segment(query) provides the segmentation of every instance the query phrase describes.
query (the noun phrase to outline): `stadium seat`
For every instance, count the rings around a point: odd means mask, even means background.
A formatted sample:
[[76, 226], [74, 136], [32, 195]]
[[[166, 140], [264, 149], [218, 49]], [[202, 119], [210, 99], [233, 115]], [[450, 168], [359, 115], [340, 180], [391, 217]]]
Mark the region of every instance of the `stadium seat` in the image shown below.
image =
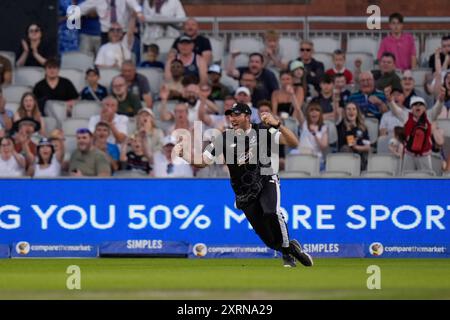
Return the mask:
[[435, 177], [436, 175], [434, 171], [430, 170], [419, 170], [415, 171], [404, 171], [402, 175], [403, 177], [408, 178], [428, 178]]
[[341, 48], [341, 45], [340, 40], [333, 37], [323, 36], [316, 36], [318, 37], [313, 37], [310, 39], [314, 44], [314, 51], [317, 52], [326, 52], [331, 54], [334, 51]]
[[400, 163], [399, 159], [395, 155], [385, 154], [369, 154], [368, 161], [367, 172], [385, 172], [393, 176], [397, 175], [399, 171], [399, 167]]
[[281, 178], [306, 178], [311, 177], [308, 173], [301, 171], [292, 171], [288, 172], [284, 171], [285, 172], [280, 172], [280, 174], [279, 174]]
[[64, 146], [65, 148], [65, 153], [71, 155], [73, 151], [75, 151], [77, 147], [77, 143], [76, 136], [74, 135], [67, 135], [66, 133], [65, 138]]
[[438, 127], [444, 131], [444, 136], [446, 137], [450, 137], [450, 119], [438, 119], [437, 122]]
[[314, 53], [313, 58], [320, 62], [321, 62], [325, 65], [324, 66], [325, 71], [333, 67], [332, 57], [331, 53], [318, 51]]
[[119, 69], [115, 68], [99, 68], [100, 74], [100, 76], [99, 83], [106, 87], [108, 89], [110, 88], [112, 79], [116, 76], [120, 74], [121, 72]]
[[425, 45], [424, 50], [421, 56], [421, 60], [423, 64], [428, 65], [428, 60], [430, 56], [430, 55], [434, 54], [434, 53], [436, 49], [437, 48], [441, 46], [441, 36], [437, 36], [431, 37], [431, 36], [425, 38]]
[[82, 71], [83, 73], [89, 68], [94, 66], [94, 57], [85, 53], [76, 51], [72, 51], [70, 52], [64, 52], [61, 57], [61, 68], [68, 69], [78, 69]]
[[101, 108], [100, 104], [94, 101], [82, 101], [84, 100], [76, 102], [76, 103], [73, 108], [72, 112], [72, 116], [73, 118], [84, 119], [90, 119], [91, 116], [100, 114], [101, 110]]
[[54, 129], [57, 129], [58, 125], [58, 123], [56, 119], [52, 117], [43, 117], [45, 125], [45, 127], [47, 135], [51, 133]]
[[285, 172], [303, 172], [310, 176], [319, 176], [320, 166], [319, 158], [315, 155], [299, 154], [291, 154], [287, 155], [286, 159]]
[[352, 177], [350, 173], [346, 172], [336, 171], [328, 171], [330, 172], [325, 171], [320, 174], [321, 177], [326, 178], [348, 178]]
[[40, 81], [44, 79], [44, 69], [40, 67], [18, 67], [14, 72], [14, 79], [13, 83], [17, 85], [21, 85], [34, 87], [35, 84]]
[[422, 88], [424, 87], [425, 82], [425, 78], [427, 74], [431, 74], [431, 69], [427, 68], [419, 68], [421, 69], [416, 69], [412, 70], [412, 75], [414, 79], [415, 83], [415, 87]]
[[[236, 68], [243, 67], [248, 67], [249, 57], [247, 53], [240, 53], [235, 59], [235, 66]], [[226, 54], [223, 59], [222, 64], [222, 69], [226, 71], [226, 67], [231, 56], [228, 54]], [[224, 73], [222, 73], [222, 75], [223, 77]]]
[[442, 166], [443, 162], [443, 161], [440, 155], [434, 154], [431, 155], [432, 163], [432, 168], [436, 175], [437, 176], [442, 176], [443, 170]]
[[377, 142], [379, 126], [379, 122], [378, 119], [372, 118], [365, 118], [364, 121], [367, 128], [371, 145]]
[[[360, 52], [366, 53], [372, 55], [372, 57], [376, 57], [378, 52], [379, 44], [378, 40], [375, 39], [370, 37], [365, 36], [363, 37], [349, 37], [348, 41], [347, 42], [347, 53], [351, 53]], [[362, 69], [365, 70], [367, 69]]]
[[44, 110], [46, 115], [54, 118], [57, 120], [58, 128], [62, 128], [62, 123], [66, 120], [67, 116], [67, 107], [65, 102], [63, 101], [52, 100], [48, 100], [44, 106]]
[[392, 178], [393, 176], [393, 174], [387, 172], [381, 171], [382, 172], [372, 171], [370, 172], [366, 171], [361, 174], [361, 177], [370, 178]]
[[298, 58], [299, 54], [299, 45], [301, 40], [287, 37], [281, 37], [279, 40], [279, 45], [283, 60], [290, 61], [295, 59]]
[[5, 105], [6, 110], [10, 110], [13, 113], [15, 113], [18, 109], [20, 105], [19, 102], [6, 102], [6, 107]]
[[389, 154], [391, 153], [389, 149], [389, 142], [392, 137], [384, 135], [385, 136], [379, 136], [377, 142], [377, 154]]
[[151, 92], [153, 96], [154, 97], [158, 95], [163, 81], [163, 73], [161, 70], [154, 68], [137, 68], [137, 72], [143, 75], [148, 79], [150, 87]]
[[77, 92], [79, 92], [84, 88], [85, 84], [85, 76], [84, 72], [78, 69], [67, 69], [61, 68], [60, 71], [60, 76], [70, 80], [73, 84], [77, 90]]
[[175, 40], [175, 38], [169, 37], [161, 37], [157, 39], [156, 39], [155, 43], [158, 45], [160, 53], [160, 55], [167, 55], [171, 49], [173, 44]]
[[4, 56], [6, 58], [10, 61], [11, 65], [11, 66], [14, 70], [16, 63], [16, 56], [15, 52], [11, 51], [0, 51], [0, 55]]
[[443, 173], [443, 177], [448, 179], [449, 177], [450, 179], [450, 171], [447, 171]]
[[122, 170], [114, 172], [113, 177], [116, 178], [152, 178], [145, 174], [145, 173], [134, 170]]
[[220, 64], [225, 54], [225, 40], [223, 39], [216, 38], [210, 37], [209, 39], [211, 44], [212, 50], [212, 62]]
[[128, 135], [131, 135], [135, 133], [137, 129], [136, 117], [129, 117], [128, 125], [127, 127], [128, 131]]
[[372, 70], [374, 67], [374, 58], [371, 54], [363, 52], [350, 52], [346, 54], [346, 68], [353, 72], [355, 68], [354, 64], [357, 58], [361, 58], [362, 62], [361, 70]]
[[88, 128], [88, 122], [90, 122], [86, 119], [79, 119], [71, 118], [65, 120], [62, 125], [62, 128], [66, 136], [67, 135], [76, 135], [77, 130], [81, 128]]
[[32, 88], [28, 86], [18, 85], [11, 85], [9, 86], [3, 87], [3, 95], [5, 98], [7, 102], [20, 102], [22, 97], [24, 93], [28, 92], [32, 92]]
[[326, 172], [346, 172], [352, 176], [356, 177], [360, 175], [360, 171], [361, 159], [358, 154], [350, 153], [331, 153], [327, 155], [326, 162]]
[[239, 50], [240, 52], [249, 54], [255, 52], [262, 52], [264, 48], [264, 44], [262, 40], [256, 39], [254, 38], [256, 37], [235, 37], [230, 40], [229, 47], [229, 52], [233, 52], [235, 50]]
[[327, 125], [328, 133], [329, 146], [334, 144], [337, 143], [338, 139], [337, 129], [335, 123], [331, 121], [327, 120], [323, 122]]

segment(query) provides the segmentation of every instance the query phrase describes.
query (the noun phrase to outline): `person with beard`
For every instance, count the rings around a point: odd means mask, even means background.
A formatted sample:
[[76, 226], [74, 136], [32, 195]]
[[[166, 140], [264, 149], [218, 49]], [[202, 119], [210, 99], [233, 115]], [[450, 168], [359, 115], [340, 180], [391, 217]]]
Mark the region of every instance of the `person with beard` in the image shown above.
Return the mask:
[[74, 177], [89, 176], [106, 177], [111, 175], [111, 167], [104, 152], [103, 152], [93, 146], [93, 136], [90, 130], [86, 128], [81, 128], [76, 131], [77, 149], [72, 153], [69, 164], [69, 169], [70, 175]]
[[113, 96], [116, 98], [119, 103], [118, 109], [117, 113], [123, 115], [131, 117], [135, 116], [142, 107], [139, 97], [134, 94], [129, 92], [126, 80], [124, 77], [119, 75], [119, 76], [114, 77], [111, 84]]

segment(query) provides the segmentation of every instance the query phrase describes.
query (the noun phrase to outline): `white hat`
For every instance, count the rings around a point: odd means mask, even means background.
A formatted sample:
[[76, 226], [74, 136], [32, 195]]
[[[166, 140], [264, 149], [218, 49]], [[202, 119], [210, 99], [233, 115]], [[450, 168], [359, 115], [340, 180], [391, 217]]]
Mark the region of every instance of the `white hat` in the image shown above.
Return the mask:
[[177, 145], [176, 144], [177, 142], [175, 137], [174, 137], [170, 135], [169, 135], [163, 138], [163, 146], [165, 146], [169, 144]]
[[411, 108], [414, 104], [418, 103], [422, 103], [425, 107], [426, 106], [426, 102], [425, 101], [422, 97], [418, 96], [413, 96], [410, 100], [410, 106]]
[[214, 64], [210, 66], [208, 70], [208, 72], [217, 73], [217, 74], [221, 74], [221, 70], [222, 71], [220, 66], [216, 64]]
[[251, 96], [250, 90], [246, 87], [242, 86], [238, 88], [237, 89], [235, 93], [235, 95], [238, 95], [240, 93], [244, 93], [248, 96]]
[[139, 114], [144, 112], [148, 114], [152, 117], [154, 118], [154, 114], [152, 110], [148, 108], [142, 108], [138, 111], [138, 115]]

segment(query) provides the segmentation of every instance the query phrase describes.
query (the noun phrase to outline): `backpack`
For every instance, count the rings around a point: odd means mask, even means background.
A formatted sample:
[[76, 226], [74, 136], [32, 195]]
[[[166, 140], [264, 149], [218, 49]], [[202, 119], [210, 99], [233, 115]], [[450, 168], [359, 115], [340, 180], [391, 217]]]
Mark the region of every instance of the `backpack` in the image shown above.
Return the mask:
[[406, 145], [406, 149], [411, 152], [415, 154], [420, 155], [424, 153], [427, 145], [427, 139], [430, 139], [427, 135], [428, 129], [428, 125], [426, 121], [418, 121], [418, 123], [416, 124], [412, 130]]

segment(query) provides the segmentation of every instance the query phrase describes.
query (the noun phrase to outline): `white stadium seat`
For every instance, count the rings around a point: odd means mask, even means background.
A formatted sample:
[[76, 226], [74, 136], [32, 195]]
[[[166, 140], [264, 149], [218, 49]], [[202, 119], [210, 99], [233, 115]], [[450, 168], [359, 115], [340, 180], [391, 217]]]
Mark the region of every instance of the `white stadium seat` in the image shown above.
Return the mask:
[[16, 60], [16, 56], [15, 52], [11, 51], [0, 51], [0, 55], [3, 56], [9, 60], [13, 69], [15, 68]]
[[121, 72], [119, 69], [115, 68], [99, 68], [100, 76], [99, 83], [106, 87], [108, 89], [110, 88], [112, 79], [116, 76], [120, 74]]
[[325, 171], [321, 173], [320, 176], [324, 178], [350, 178], [352, 177], [350, 173], [346, 172], [336, 171], [328, 171], [330, 172]]
[[404, 171], [403, 173], [403, 177], [408, 178], [431, 178], [436, 176], [435, 172], [431, 170], [418, 170], [416, 171]]
[[377, 144], [377, 153], [380, 154], [389, 154], [391, 153], [389, 149], [389, 142], [392, 137], [388, 136], [384, 135], [386, 136], [382, 136], [378, 137]]
[[333, 37], [323, 36], [316, 36], [318, 37], [313, 37], [310, 39], [314, 44], [314, 51], [317, 52], [326, 52], [331, 54], [334, 50], [341, 49], [341, 45], [340, 40]]
[[325, 120], [324, 123], [327, 125], [329, 145], [333, 145], [333, 144], [337, 143], [338, 138], [337, 129], [335, 123], [329, 120]]
[[295, 59], [299, 57], [299, 45], [301, 40], [299, 39], [290, 38], [286, 37], [281, 37], [279, 40], [279, 45], [283, 60], [290, 61]]
[[77, 92], [79, 92], [84, 88], [85, 84], [85, 73], [82, 71], [78, 69], [67, 69], [61, 68], [60, 71], [60, 76], [64, 78], [69, 79], [73, 84], [77, 90]]
[[78, 69], [83, 71], [84, 72], [89, 68], [94, 66], [94, 57], [85, 53], [76, 51], [72, 51], [70, 52], [66, 52], [62, 54], [61, 61], [61, 68], [68, 69]]
[[157, 44], [159, 48], [159, 51], [161, 55], [163, 54], [167, 55], [171, 49], [173, 44], [176, 39], [177, 38], [167, 37], [161, 37], [155, 40], [155, 44]]
[[58, 125], [58, 124], [57, 120], [52, 117], [43, 117], [45, 125], [45, 127], [47, 135], [51, 133], [54, 129], [57, 129]]
[[358, 58], [361, 59], [362, 63], [361, 68], [362, 71], [368, 71], [374, 69], [374, 58], [371, 54], [363, 52], [348, 52], [346, 55], [346, 68], [353, 72], [354, 72], [355, 68], [355, 62]]
[[286, 157], [286, 166], [285, 168], [286, 172], [303, 172], [310, 176], [318, 176], [320, 169], [320, 162], [317, 156], [313, 155], [291, 154]]
[[379, 44], [378, 40], [368, 37], [351, 37], [348, 39], [347, 46], [347, 53], [356, 52], [361, 52], [365, 53], [370, 54], [373, 56], [371, 57], [376, 57], [378, 52]]
[[94, 101], [87, 101], [81, 100], [83, 101], [78, 101], [74, 106], [72, 112], [72, 116], [73, 118], [84, 119], [90, 119], [91, 116], [100, 114], [101, 110], [101, 105], [98, 103]]
[[352, 176], [356, 177], [360, 175], [360, 171], [361, 159], [358, 154], [350, 153], [331, 153], [327, 155], [326, 164], [326, 172], [346, 172]]
[[58, 124], [58, 128], [61, 128], [63, 123], [67, 118], [67, 107], [65, 102], [63, 101], [52, 100], [48, 100], [45, 105], [44, 109], [46, 116], [48, 116], [52, 117], [56, 119]]
[[371, 144], [373, 144], [376, 142], [377, 142], [379, 127], [379, 123], [378, 119], [372, 118], [365, 118], [364, 121], [367, 128], [370, 141]]
[[143, 75], [148, 79], [150, 87], [151, 92], [153, 96], [158, 95], [163, 81], [163, 73], [161, 70], [154, 68], [137, 68], [137, 72]]
[[211, 44], [212, 50], [212, 62], [215, 63], [220, 63], [224, 57], [225, 53], [225, 40], [211, 37], [209, 39]]
[[330, 53], [324, 52], [315, 52], [313, 56], [314, 59], [324, 64], [325, 71], [333, 67], [332, 56]]
[[443, 162], [443, 161], [440, 155], [434, 154], [431, 155], [432, 164], [432, 168], [436, 175], [437, 176], [442, 176], [443, 170], [442, 166]]
[[383, 172], [387, 173], [391, 175], [397, 175], [399, 171], [400, 160], [395, 155], [385, 154], [369, 154], [368, 161], [367, 172]]
[[86, 119], [79, 119], [69, 118], [71, 119], [66, 119], [62, 125], [62, 128], [66, 136], [67, 135], [76, 135], [77, 130], [81, 128], [88, 128], [88, 122], [90, 122]]
[[425, 84], [426, 76], [427, 74], [431, 74], [432, 70], [428, 68], [423, 68], [419, 69], [416, 69], [412, 70], [412, 75], [414, 79], [416, 87], [423, 88], [424, 84]]
[[450, 119], [438, 119], [437, 122], [437, 126], [444, 131], [444, 136], [449, 137], [450, 137]]
[[264, 44], [262, 40], [256, 39], [253, 37], [235, 37], [230, 40], [229, 46], [230, 50], [229, 51], [230, 53], [236, 50], [237, 50], [243, 53], [247, 53], [249, 54], [255, 52], [262, 52], [264, 48]]
[[428, 66], [428, 60], [430, 55], [434, 54], [436, 48], [441, 47], [441, 41], [442, 37], [438, 36], [437, 36], [432, 37], [430, 36], [425, 38], [425, 45], [424, 50], [421, 57], [422, 57], [422, 62], [427, 64]]
[[35, 84], [40, 81], [44, 79], [44, 69], [40, 67], [18, 67], [14, 72], [14, 84], [34, 87]]
[[286, 172], [280, 172], [280, 174], [279, 174], [281, 178], [306, 178], [311, 177], [308, 173], [301, 171], [292, 171], [288, 172], [284, 171]]
[[20, 102], [22, 97], [24, 93], [28, 92], [32, 92], [32, 88], [28, 86], [18, 85], [11, 85], [9, 86], [3, 87], [3, 95], [5, 98], [7, 102]]
[[77, 147], [76, 135], [65, 135], [65, 140], [64, 145], [65, 149], [65, 153], [70, 155]]
[[5, 108], [7, 109], [5, 110], [9, 110], [13, 113], [15, 113], [18, 109], [20, 105], [19, 102], [6, 102]]
[[361, 175], [361, 177], [370, 178], [392, 178], [393, 176], [393, 174], [386, 172], [382, 171], [380, 172], [374, 171], [370, 171], [372, 172], [363, 172]]

